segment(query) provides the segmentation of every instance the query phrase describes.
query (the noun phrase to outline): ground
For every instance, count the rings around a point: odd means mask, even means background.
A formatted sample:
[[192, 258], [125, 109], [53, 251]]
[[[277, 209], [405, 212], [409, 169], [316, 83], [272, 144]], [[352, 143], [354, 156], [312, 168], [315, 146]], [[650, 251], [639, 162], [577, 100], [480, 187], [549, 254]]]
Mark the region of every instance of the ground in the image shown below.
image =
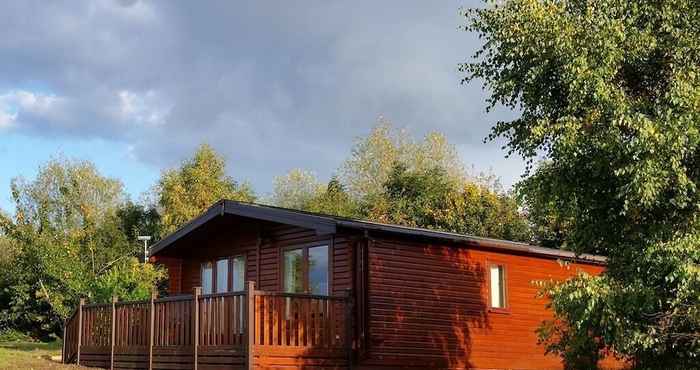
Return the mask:
[[43, 370], [47, 369], [56, 370], [71, 370], [88, 369], [72, 365], [64, 365], [49, 359], [53, 356], [60, 356], [61, 352], [61, 342], [46, 343], [28, 342], [0, 342], [0, 369], [4, 370], [8, 369], [15, 370]]

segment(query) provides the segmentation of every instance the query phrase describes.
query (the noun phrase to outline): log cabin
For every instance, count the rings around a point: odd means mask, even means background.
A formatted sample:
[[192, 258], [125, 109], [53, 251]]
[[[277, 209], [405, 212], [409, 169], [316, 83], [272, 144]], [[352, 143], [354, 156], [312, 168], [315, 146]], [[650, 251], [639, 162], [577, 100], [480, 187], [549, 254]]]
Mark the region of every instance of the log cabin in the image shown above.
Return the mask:
[[262, 205], [221, 200], [195, 219], [150, 247], [150, 261], [164, 266], [168, 270], [167, 298], [154, 298], [138, 307], [116, 302], [111, 305], [82, 305], [66, 325], [65, 361], [110, 368], [286, 369], [563, 369], [561, 358], [547, 354], [537, 340], [536, 329], [551, 316], [546, 307], [546, 300], [538, 297], [537, 281], [564, 280], [580, 272], [599, 274], [605, 267], [605, 257], [582, 255], [515, 242], [330, 216]]

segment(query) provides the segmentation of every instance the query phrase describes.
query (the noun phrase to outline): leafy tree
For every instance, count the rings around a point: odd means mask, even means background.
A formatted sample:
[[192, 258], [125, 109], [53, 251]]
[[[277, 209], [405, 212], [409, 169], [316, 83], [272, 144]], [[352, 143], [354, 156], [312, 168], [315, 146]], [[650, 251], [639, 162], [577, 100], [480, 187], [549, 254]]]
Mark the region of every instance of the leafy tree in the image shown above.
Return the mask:
[[[118, 212], [125, 199], [121, 182], [101, 176], [91, 163], [58, 159], [50, 161], [40, 169], [36, 179], [30, 181], [20, 178], [12, 181], [12, 195], [16, 210], [13, 218], [5, 216], [0, 219], [0, 228], [6, 236], [12, 252], [0, 264], [0, 314], [2, 325], [30, 332], [39, 337], [58, 332], [61, 320], [69, 314], [81, 295], [96, 300], [96, 283], [106, 274], [116, 275], [135, 253], [134, 242], [126, 235]], [[147, 273], [152, 267], [139, 266], [142, 271], [137, 274], [142, 286], [154, 284], [159, 276]]]
[[245, 183], [239, 184], [226, 174], [224, 159], [208, 145], [204, 144], [199, 147], [192, 158], [183, 162], [180, 167], [164, 172], [158, 184], [159, 202], [162, 220], [162, 231], [166, 234], [172, 232], [187, 222], [200, 214], [217, 201], [221, 199], [226, 199], [250, 202], [255, 201], [255, 196], [250, 186]]
[[496, 123], [490, 138], [505, 137], [509, 154], [519, 154], [533, 163], [538, 156], [546, 159], [519, 188], [532, 209], [545, 205], [537, 218], [545, 229], [549, 221], [561, 226], [560, 243], [577, 252], [601, 253], [608, 256], [608, 271], [601, 277], [584, 276], [546, 289], [556, 315], [555, 330], [544, 330], [541, 334], [550, 351], [574, 358], [580, 349], [613, 350], [645, 367], [664, 362], [666, 367], [696, 365], [700, 354], [700, 340], [698, 278], [698, 217], [700, 170], [700, 9], [694, 1], [548, 0], [510, 0], [497, 4], [488, 2], [484, 8], [466, 10], [467, 30], [477, 32], [485, 42], [473, 61], [460, 66], [467, 76], [465, 81], [480, 78], [490, 90], [489, 106], [503, 105], [520, 111], [518, 119]]
[[322, 190], [323, 186], [312, 172], [300, 169], [293, 169], [285, 175], [276, 177], [274, 181], [274, 187], [271, 202], [280, 207], [296, 209], [307, 209], [312, 201]]
[[[140, 251], [141, 243], [138, 237], [144, 235], [152, 237], [152, 240], [159, 240], [162, 235], [162, 228], [160, 215], [155, 206], [135, 203], [129, 200], [120, 206], [117, 212], [117, 217], [120, 222], [120, 228], [130, 242], [137, 246]], [[144, 256], [142, 252], [140, 257]]]
[[414, 140], [406, 131], [394, 129], [387, 121], [381, 120], [368, 136], [357, 141], [349, 157], [340, 168], [341, 178], [333, 177], [324, 188], [312, 173], [295, 169], [285, 176], [276, 178], [272, 202], [279, 206], [335, 215], [365, 219], [374, 221], [437, 229], [461, 233], [514, 240], [527, 241], [531, 238], [529, 226], [519, 209], [516, 199], [502, 190], [496, 178], [488, 174], [468, 175], [453, 146], [440, 133], [430, 133], [421, 141]]
[[440, 168], [444, 170], [451, 181], [458, 184], [465, 176], [465, 171], [455, 149], [442, 134], [436, 132], [430, 133], [421, 141], [415, 141], [405, 130], [397, 130], [387, 121], [382, 118], [367, 137], [358, 139], [351, 151], [351, 155], [343, 164], [340, 169], [340, 180], [346, 187], [351, 196], [356, 199], [374, 196], [382, 192], [384, 184], [387, 180], [396, 163], [401, 163], [411, 170], [423, 171], [433, 168]]
[[351, 217], [355, 218], [363, 216], [359, 212], [357, 202], [354, 201], [346, 190], [344, 185], [339, 181], [337, 177], [332, 177], [325, 188], [321, 188], [320, 192], [315, 195], [306, 208], [308, 211], [345, 217]]
[[311, 172], [299, 169], [294, 169], [287, 174], [276, 178], [273, 193], [271, 200], [274, 205], [281, 207], [296, 209], [319, 213], [349, 217], [359, 216], [357, 213], [357, 205], [350, 196], [338, 179], [334, 177], [329, 181], [327, 185], [323, 185]]
[[505, 193], [498, 193], [481, 185], [471, 182], [464, 182], [461, 187], [455, 188], [444, 170], [439, 167], [423, 171], [410, 171], [404, 166], [397, 163], [384, 186], [384, 192], [379, 202], [374, 203], [369, 211], [368, 218], [377, 221], [449, 231], [459, 233], [512, 240], [526, 241], [530, 239], [529, 226], [520, 213], [514, 199]]

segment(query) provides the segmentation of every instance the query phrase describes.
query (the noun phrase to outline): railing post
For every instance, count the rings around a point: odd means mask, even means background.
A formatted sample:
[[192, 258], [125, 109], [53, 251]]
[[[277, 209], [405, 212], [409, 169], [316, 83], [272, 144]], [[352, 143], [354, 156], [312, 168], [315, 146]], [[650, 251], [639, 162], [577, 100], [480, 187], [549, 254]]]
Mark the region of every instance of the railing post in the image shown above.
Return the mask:
[[353, 369], [353, 326], [354, 322], [353, 317], [353, 307], [354, 303], [353, 301], [352, 290], [348, 288], [345, 291], [345, 326], [346, 332], [345, 334], [346, 340], [345, 340], [348, 369]]
[[148, 363], [148, 369], [151, 370], [153, 369], [153, 358], [154, 336], [155, 309], [155, 302], [154, 302], [157, 297], [157, 293], [154, 289], [151, 293], [149, 311], [150, 318], [149, 321], [149, 332]]
[[66, 347], [67, 339], [66, 341], [67, 323], [67, 319], [65, 319], [63, 323], [63, 335], [62, 340], [63, 338], [62, 350], [61, 354], [62, 352], [61, 362], [66, 365]]
[[112, 299], [111, 310], [111, 328], [110, 351], [110, 369], [114, 369], [114, 353], [116, 333], [116, 311], [115, 306], [116, 308], [117, 297], [113, 295]]
[[85, 300], [84, 298], [80, 298], [78, 309], [78, 327], [77, 350], [77, 358], [76, 362], [79, 366], [80, 364], [80, 360], [82, 340], [82, 325], [83, 307], [84, 303], [85, 305]]
[[246, 324], [247, 336], [247, 370], [254, 370], [254, 342], [255, 334], [254, 330], [255, 326], [255, 282], [248, 280], [246, 292], [247, 308], [246, 310], [247, 314]]
[[194, 332], [193, 345], [194, 349], [193, 354], [193, 369], [198, 370], [198, 356], [199, 334], [199, 298], [201, 294], [201, 287], [195, 287], [194, 290], [193, 302], [194, 308], [193, 310], [194, 314], [194, 327], [193, 334]]

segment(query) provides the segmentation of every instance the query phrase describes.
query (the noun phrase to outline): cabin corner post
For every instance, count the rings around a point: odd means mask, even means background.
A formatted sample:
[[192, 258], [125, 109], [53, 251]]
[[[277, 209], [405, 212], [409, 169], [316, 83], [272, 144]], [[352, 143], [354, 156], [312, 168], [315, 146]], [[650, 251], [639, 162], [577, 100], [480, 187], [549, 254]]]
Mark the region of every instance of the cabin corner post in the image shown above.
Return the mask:
[[64, 319], [63, 324], [63, 335], [62, 339], [63, 339], [61, 355], [61, 363], [66, 364], [66, 335], [67, 319]]
[[111, 302], [111, 327], [110, 350], [110, 369], [114, 369], [114, 351], [115, 347], [116, 329], [116, 307], [117, 297], [113, 295]]
[[247, 347], [246, 356], [247, 354], [246, 362], [247, 370], [254, 370], [254, 342], [255, 334], [254, 330], [255, 326], [255, 281], [247, 281], [246, 294], [247, 306], [246, 310], [247, 316], [246, 322], [247, 336]]
[[149, 332], [148, 355], [148, 369], [151, 370], [153, 369], [153, 358], [154, 336], [155, 312], [155, 300], [157, 297], [157, 293], [154, 289], [151, 293], [149, 305]]
[[79, 302], [78, 311], [78, 323], [77, 348], [76, 363], [80, 366], [81, 349], [82, 343], [83, 319], [83, 307], [85, 303], [85, 298], [80, 298]]
[[198, 370], [198, 357], [199, 335], [199, 298], [201, 294], [202, 288], [200, 287], [194, 287], [193, 303], [194, 307], [193, 312], [194, 327], [193, 334], [194, 335], [193, 342], [193, 369]]
[[345, 334], [346, 358], [348, 366], [348, 370], [353, 368], [353, 344], [354, 340], [353, 335], [353, 325], [354, 327], [353, 312], [354, 304], [352, 291], [349, 287], [345, 291], [345, 323], [346, 321], [345, 327], [346, 331]]

